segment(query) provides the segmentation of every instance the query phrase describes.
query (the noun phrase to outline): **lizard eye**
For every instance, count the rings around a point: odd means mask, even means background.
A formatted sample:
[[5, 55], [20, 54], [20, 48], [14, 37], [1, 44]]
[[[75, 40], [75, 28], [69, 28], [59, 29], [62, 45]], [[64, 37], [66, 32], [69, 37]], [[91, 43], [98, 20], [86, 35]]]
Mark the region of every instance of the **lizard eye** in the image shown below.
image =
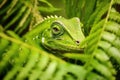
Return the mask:
[[53, 35], [61, 35], [63, 32], [62, 26], [57, 24], [53, 24], [55, 25], [52, 25], [51, 29], [53, 30], [51, 30]]
[[59, 26], [55, 25], [52, 27], [52, 33], [55, 34], [59, 34], [60, 33], [60, 29]]

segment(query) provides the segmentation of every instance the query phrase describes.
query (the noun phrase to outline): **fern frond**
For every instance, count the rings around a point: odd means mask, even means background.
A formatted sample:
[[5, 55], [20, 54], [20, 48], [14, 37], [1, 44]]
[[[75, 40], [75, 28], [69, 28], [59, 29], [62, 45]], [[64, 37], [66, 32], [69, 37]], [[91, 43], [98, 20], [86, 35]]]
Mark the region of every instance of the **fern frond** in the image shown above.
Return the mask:
[[119, 23], [120, 23], [120, 13], [118, 12], [113, 8], [112, 8], [109, 19], [110, 19]]
[[[27, 36], [27, 40], [24, 40], [24, 38], [21, 38], [17, 35], [20, 34], [28, 27], [32, 30], [33, 25], [42, 19], [42, 18], [38, 10], [45, 10], [45, 12], [49, 12], [48, 8], [51, 12], [58, 9], [52, 7], [52, 5], [46, 0], [30, 0], [32, 1], [27, 0], [23, 1], [15, 0], [0, 0], [0, 19], [1, 17], [0, 24], [0, 47], [0, 60], [0, 75], [1, 79], [8, 80], [13, 79], [18, 80], [22, 80], [26, 79], [35, 80], [39, 79], [42, 80], [115, 80], [116, 70], [116, 66], [113, 66], [115, 62], [120, 69], [120, 25], [120, 21], [119, 12], [115, 10], [115, 9], [112, 5], [114, 4], [114, 0], [107, 0], [103, 1], [99, 0], [92, 3], [87, 0], [82, 0], [78, 1], [78, 0], [73, 1], [69, 0], [65, 0], [68, 1], [65, 3], [71, 3], [67, 5], [68, 13], [67, 11], [68, 17], [71, 17], [76, 16], [80, 17], [84, 24], [84, 29], [86, 33], [85, 33], [87, 37], [86, 38], [80, 45], [82, 46], [86, 45], [84, 52], [84, 54], [74, 53], [73, 54], [69, 53], [64, 54], [65, 57], [80, 61], [83, 64], [75, 64], [77, 63], [72, 64], [68, 62], [62, 60], [62, 59], [55, 56], [46, 51], [42, 51], [40, 47], [32, 40], [28, 37]], [[49, 7], [41, 7], [43, 6], [37, 7], [41, 4], [38, 3], [41, 2], [47, 5]], [[12, 30], [19, 34], [12, 33], [14, 32], [8, 31], [6, 32], [7, 29], [14, 29]], [[115, 3], [119, 3], [119, 0], [115, 0], [117, 1]], [[83, 13], [85, 16], [82, 17]], [[87, 6], [88, 3], [90, 7]], [[83, 10], [88, 10], [86, 11], [81, 11]], [[88, 12], [88, 14], [86, 13], [83, 12]], [[3, 33], [5, 31], [6, 33], [7, 34]], [[73, 11], [70, 9], [74, 9]]]
[[[24, 30], [28, 27], [29, 27], [32, 20], [34, 20], [36, 22], [34, 19], [38, 17], [40, 20], [41, 18], [41, 16], [40, 15], [36, 17], [37, 16], [34, 16], [34, 13], [33, 11], [35, 11], [35, 10], [32, 9], [35, 8], [33, 3], [33, 6], [30, 2], [29, 0], [29, 2], [27, 1], [11, 0], [5, 2], [5, 0], [3, 0], [4, 4], [0, 9], [1, 12], [0, 13], [1, 18], [0, 23], [4, 28], [4, 30], [6, 30], [10, 29], [15, 31], [16, 33], [21, 34], [23, 30]], [[36, 13], [35, 14], [39, 14], [40, 13], [36, 11]], [[32, 24], [33, 25], [36, 23]]]
[[[93, 38], [93, 40], [87, 42], [88, 45], [85, 51], [87, 55], [88, 54], [92, 54], [93, 56], [94, 57], [90, 59], [92, 60], [96, 55], [100, 54], [102, 53], [97, 51], [102, 51], [103, 54], [104, 52], [104, 56], [106, 55], [107, 62], [106, 60], [105, 63], [106, 62], [104, 65], [104, 63], [103, 61], [96, 65], [98, 65], [103, 64], [103, 65], [109, 68], [112, 68], [112, 71], [108, 73], [115, 74], [115, 72], [112, 65], [115, 62], [111, 62], [111, 57], [115, 59], [118, 64], [120, 64], [120, 55], [119, 44], [116, 44], [116, 40], [118, 42], [120, 37], [119, 34], [119, 29], [120, 25], [114, 21], [112, 21], [108, 20], [110, 18], [111, 14], [110, 12], [112, 8], [112, 3], [113, 3], [112, 1], [114, 0], [111, 0], [111, 3], [109, 7], [108, 13], [106, 19], [106, 20], [103, 20], [98, 23], [93, 25], [89, 36], [87, 37], [92, 37], [93, 34], [95, 34], [97, 35]], [[102, 70], [102, 68], [100, 72], [100, 70], [95, 67], [93, 67], [97, 69], [94, 70], [96, 70], [105, 76], [108, 77], [108, 75], [107, 74], [103, 74]], [[101, 61], [101, 59], [97, 57], [98, 60]], [[89, 63], [89, 62], [85, 64], [87, 65], [91, 64]], [[96, 33], [99, 31], [101, 31], [101, 32], [97, 34]], [[93, 61], [90, 62], [93, 63]], [[108, 65], [105, 64], [110, 64]], [[101, 25], [102, 24], [104, 25]]]
[[57, 8], [56, 8], [50, 3], [46, 0], [39, 0], [40, 3], [41, 1], [41, 5], [46, 4], [46, 6], [43, 6], [39, 7], [40, 12], [47, 12], [51, 13], [55, 11], [59, 11], [61, 9]]
[[[56, 57], [51, 54], [48, 54], [48, 52], [40, 50], [39, 48], [35, 47], [34, 43], [32, 46], [33, 41], [28, 44], [29, 43], [25, 43], [21, 40], [18, 40], [18, 36], [13, 33], [11, 33], [12, 37], [10, 37], [3, 33], [0, 33], [0, 37], [1, 37], [9, 42], [11, 46], [10, 45], [8, 49], [7, 47], [7, 52], [6, 49], [3, 49], [3, 51], [2, 55], [4, 55], [0, 60], [0, 73], [4, 78], [6, 80], [11, 79], [22, 80], [27, 79], [34, 80], [38, 79], [45, 80], [53, 79], [51, 80], [60, 80], [65, 78], [66, 80], [70, 78], [72, 80], [84, 80], [87, 73], [83, 66], [74, 65], [66, 62]], [[5, 73], [6, 74], [2, 74], [3, 70], [4, 72], [6, 68], [8, 70]], [[9, 69], [8, 68], [8, 66], [10, 66]], [[34, 48], [33, 46], [34, 44]], [[11, 41], [13, 42], [10, 42]], [[34, 75], [36, 76], [33, 76]]]
[[[92, 14], [87, 21], [85, 25], [85, 31], [88, 35], [90, 31], [92, 26], [96, 23], [98, 23], [98, 21], [100, 21], [102, 17], [107, 11], [109, 7], [109, 1], [107, 0], [105, 1], [104, 1], [100, 3], [99, 2], [99, 6], [97, 6], [95, 10]], [[104, 8], [103, 9], [103, 7], [104, 7]]]
[[[89, 55], [88, 56], [80, 56], [84, 54], [74, 54], [72, 57], [72, 54], [66, 54], [65, 56], [69, 57], [70, 58], [79, 60], [85, 62], [84, 65], [87, 70], [90, 70], [90, 72], [94, 72], [94, 71], [101, 75], [108, 80], [113, 80], [115, 79], [114, 75], [116, 75], [116, 71], [114, 67], [114, 63], [117, 63], [119, 66], [120, 68], [120, 43], [119, 45], [120, 37], [120, 32], [119, 15], [120, 15], [119, 12], [113, 10], [113, 6], [112, 6], [114, 2], [111, 0], [111, 1], [109, 4], [106, 0], [106, 3], [102, 3], [98, 5], [95, 11], [90, 17], [86, 25], [86, 27], [89, 27], [90, 32], [88, 36], [84, 41], [80, 44], [81, 46], [86, 45], [85, 52], [85, 55]], [[85, 58], [89, 58], [87, 57], [90, 56], [89, 59], [85, 60]], [[105, 6], [102, 10], [102, 8], [105, 4]], [[103, 17], [104, 14], [106, 14], [106, 16]], [[90, 28], [91, 26], [91, 30]], [[107, 11], [107, 14], [106, 13]], [[116, 15], [118, 16], [115, 16]], [[109, 74], [106, 74], [107, 73]]]
[[[42, 20], [42, 16], [40, 15], [39, 8], [40, 10], [42, 9], [47, 9], [47, 12], [48, 11], [52, 10], [52, 12], [58, 9], [56, 8], [54, 8], [48, 1], [42, 0], [35, 0], [31, 1], [25, 0], [26, 1], [22, 0], [23, 1], [19, 0], [21, 1], [17, 0], [13, 0], [5, 1], [7, 0], [3, 0], [1, 1], [0, 12], [0, 23], [4, 28], [4, 30], [13, 30], [18, 34], [24, 34], [21, 32], [26, 31], [29, 29], [32, 29], [33, 25], [34, 25]], [[43, 8], [40, 4], [41, 2], [45, 2], [43, 3], [49, 6], [49, 7], [46, 7], [46, 6]], [[45, 10], [41, 10], [44, 11], [45, 11]], [[48, 8], [49, 8], [50, 8], [49, 10]]]

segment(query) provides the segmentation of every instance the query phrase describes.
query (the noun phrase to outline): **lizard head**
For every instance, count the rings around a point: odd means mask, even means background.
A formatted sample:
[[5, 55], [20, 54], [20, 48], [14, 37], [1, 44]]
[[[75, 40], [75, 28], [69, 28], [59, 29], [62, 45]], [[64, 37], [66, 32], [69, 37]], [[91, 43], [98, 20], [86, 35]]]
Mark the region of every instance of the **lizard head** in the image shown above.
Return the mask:
[[82, 50], [83, 49], [79, 46], [81, 42], [85, 39], [84, 35], [81, 29], [81, 24], [79, 19], [77, 18], [68, 19], [62, 18], [58, 18], [60, 19], [57, 19], [51, 23], [50, 27], [44, 31], [43, 30], [42, 37], [42, 45], [46, 48], [53, 51], [68, 52], [78, 52]]

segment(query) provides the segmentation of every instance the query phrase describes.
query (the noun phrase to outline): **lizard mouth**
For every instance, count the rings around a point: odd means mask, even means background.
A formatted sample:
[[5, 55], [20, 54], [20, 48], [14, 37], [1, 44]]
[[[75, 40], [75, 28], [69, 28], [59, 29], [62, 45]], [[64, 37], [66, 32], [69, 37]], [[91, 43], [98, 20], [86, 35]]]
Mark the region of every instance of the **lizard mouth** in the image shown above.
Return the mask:
[[80, 42], [81, 41], [76, 41], [76, 44], [70, 44], [68, 43], [67, 45], [67, 42], [63, 42], [56, 40], [50, 40], [48, 41], [44, 43], [43, 42], [43, 46], [47, 49], [51, 51], [58, 52], [62, 52], [63, 53], [68, 52], [72, 53], [73, 52], [78, 52], [76, 53], [83, 52], [83, 48], [79, 48], [81, 47], [78, 45]]

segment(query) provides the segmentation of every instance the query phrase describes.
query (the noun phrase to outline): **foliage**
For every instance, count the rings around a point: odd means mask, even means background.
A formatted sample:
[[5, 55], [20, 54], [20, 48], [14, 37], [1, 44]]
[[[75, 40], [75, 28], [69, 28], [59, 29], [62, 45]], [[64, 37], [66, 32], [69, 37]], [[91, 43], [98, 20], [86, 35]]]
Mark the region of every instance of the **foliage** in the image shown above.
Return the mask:
[[[111, 69], [109, 69], [112, 65], [118, 70], [120, 67], [120, 49], [119, 51], [120, 46], [119, 41], [120, 43], [120, 35], [118, 35], [120, 31], [120, 23], [119, 25], [120, 18], [119, 13], [115, 7], [114, 5], [120, 4], [118, 3], [120, 2], [116, 0], [116, 1], [111, 0], [101, 1], [100, 0], [94, 1], [94, 0], [82, 6], [83, 4], [79, 6], [80, 8], [76, 8], [80, 10], [77, 10], [85, 14], [81, 14], [77, 15], [73, 14], [72, 15], [71, 17], [78, 16], [84, 24], [84, 29], [86, 37], [87, 36], [85, 41], [82, 42], [81, 45], [87, 44], [87, 47], [85, 49], [85, 55], [86, 53], [87, 57], [85, 56], [80, 54], [81, 55], [69, 54], [65, 54], [65, 56], [72, 58], [76, 58], [82, 61], [84, 59], [85, 59], [85, 66], [89, 68], [91, 66], [94, 68], [91, 70], [94, 70], [105, 76], [106, 75], [107, 77], [108, 73], [112, 73]], [[74, 1], [72, 2], [71, 0], [71, 4], [70, 4], [67, 6], [73, 5], [77, 5], [73, 3], [75, 2]], [[90, 58], [89, 59], [89, 61], [86, 60], [86, 58]], [[76, 9], [73, 9], [73, 11], [77, 11]], [[87, 5], [88, 8], [85, 8], [86, 6]], [[81, 8], [84, 9], [84, 10], [79, 9]], [[69, 13], [69, 11], [67, 8], [68, 12], [66, 13]], [[87, 11], [90, 11], [88, 14]], [[105, 71], [109, 71], [109, 72], [105, 72]], [[88, 10], [86, 9], [91, 8]], [[68, 2], [65, 3], [68, 4]], [[70, 13], [68, 16], [69, 17]], [[90, 57], [87, 56], [92, 56]], [[95, 63], [94, 61], [95, 59]], [[105, 74], [107, 73], [107, 75]], [[108, 80], [110, 80], [109, 78]], [[82, 12], [83, 11], [85, 12]], [[114, 64], [116, 65], [113, 65]]]
[[[34, 24], [35, 25], [37, 23], [39, 23], [42, 19], [42, 15], [41, 17], [40, 12], [43, 12], [43, 10], [46, 12], [52, 12], [58, 10], [60, 9], [58, 9], [53, 7], [50, 3], [45, 0], [24, 0], [26, 1], [22, 0], [8, 0], [10, 1], [5, 0], [1, 0], [0, 3], [1, 1], [0, 10], [1, 10], [0, 13], [1, 17], [0, 22], [2, 26], [3, 28], [4, 26], [4, 30], [11, 29], [18, 34], [20, 34], [25, 30], [26, 32], [26, 29], [28, 26], [30, 31]], [[45, 4], [47, 6], [41, 6], [41, 4]]]
[[[64, 56], [70, 58], [74, 60], [79, 60], [72, 63], [69, 62], [71, 61], [65, 61], [55, 56], [54, 55], [40, 49], [31, 41], [28, 43], [18, 36], [25, 35], [24, 31], [27, 31], [32, 30], [35, 24], [39, 23], [42, 19], [40, 12], [53, 12], [60, 9], [54, 8], [51, 3], [46, 0], [0, 0], [0, 54], [0, 77], [5, 80], [15, 79], [16, 80], [22, 80], [27, 79], [34, 80], [38, 79], [43, 80], [115, 80], [116, 70], [120, 68], [120, 32], [120, 14], [115, 7], [116, 4], [120, 4], [120, 0], [65, 0], [66, 12], [66, 13], [69, 19], [70, 18], [75, 16], [79, 17], [84, 25], [83, 30], [84, 28], [84, 34], [86, 35], [86, 39], [82, 42], [81, 41], [81, 46], [86, 45], [86, 47], [84, 51], [84, 54], [68, 53], [64, 54]], [[45, 4], [48, 6], [41, 5], [39, 4]], [[11, 30], [13, 31], [8, 31]]]

